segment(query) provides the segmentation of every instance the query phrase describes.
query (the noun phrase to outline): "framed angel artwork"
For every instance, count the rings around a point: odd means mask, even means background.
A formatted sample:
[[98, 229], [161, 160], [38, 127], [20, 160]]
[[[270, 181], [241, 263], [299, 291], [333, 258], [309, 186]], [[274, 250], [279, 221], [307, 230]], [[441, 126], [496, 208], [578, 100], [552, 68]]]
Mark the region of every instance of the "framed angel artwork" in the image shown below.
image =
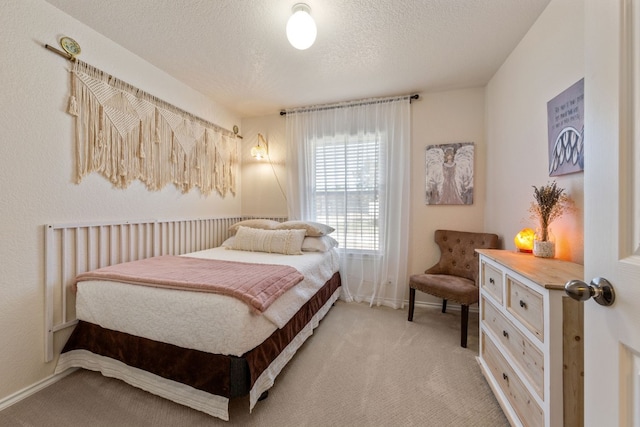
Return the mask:
[[473, 205], [474, 175], [474, 162], [475, 148], [473, 142], [462, 142], [427, 146], [426, 151], [426, 205]]

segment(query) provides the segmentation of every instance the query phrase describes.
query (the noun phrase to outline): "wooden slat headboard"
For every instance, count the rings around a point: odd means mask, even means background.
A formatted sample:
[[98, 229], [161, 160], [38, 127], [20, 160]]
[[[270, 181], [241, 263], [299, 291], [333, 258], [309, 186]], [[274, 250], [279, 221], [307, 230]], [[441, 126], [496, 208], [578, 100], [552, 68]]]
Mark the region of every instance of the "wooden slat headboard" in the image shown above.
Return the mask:
[[[221, 218], [192, 219], [159, 221], [158, 220], [64, 224], [45, 224], [45, 361], [48, 362], [54, 359], [54, 333], [76, 325], [77, 321], [75, 317], [75, 296], [71, 289], [77, 274], [94, 269], [129, 261], [162, 255], [178, 255], [219, 246], [229, 237], [228, 229], [232, 224], [250, 217], [227, 217]], [[282, 221], [287, 218], [276, 217], [271, 219]]]

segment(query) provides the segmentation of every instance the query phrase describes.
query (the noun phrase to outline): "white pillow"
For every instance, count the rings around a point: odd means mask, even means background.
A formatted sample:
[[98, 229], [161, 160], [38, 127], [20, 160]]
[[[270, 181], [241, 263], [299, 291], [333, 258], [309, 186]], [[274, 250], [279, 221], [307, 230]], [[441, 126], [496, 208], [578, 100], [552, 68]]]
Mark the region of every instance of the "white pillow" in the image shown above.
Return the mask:
[[265, 230], [240, 226], [233, 241], [231, 248], [237, 250], [260, 252], [277, 253], [288, 255], [297, 255], [302, 254], [301, 246], [305, 236], [304, 230]]
[[273, 220], [265, 219], [249, 219], [251, 220], [246, 220], [238, 222], [230, 226], [229, 229], [230, 234], [233, 234], [237, 232], [238, 228], [242, 226], [247, 227], [261, 229], [275, 229], [273, 228], [281, 223]]
[[302, 246], [301, 250], [304, 252], [324, 252], [328, 251], [333, 248], [338, 247], [338, 242], [330, 236], [321, 236], [319, 237], [305, 237]]
[[231, 236], [222, 243], [221, 246], [227, 248], [232, 249], [233, 247], [233, 243], [235, 240], [235, 236]]
[[327, 235], [335, 231], [335, 229], [325, 224], [320, 223], [311, 221], [288, 221], [281, 223], [279, 223], [272, 228], [277, 230], [294, 229], [302, 229], [306, 231], [306, 236], [313, 237], [317, 237]]

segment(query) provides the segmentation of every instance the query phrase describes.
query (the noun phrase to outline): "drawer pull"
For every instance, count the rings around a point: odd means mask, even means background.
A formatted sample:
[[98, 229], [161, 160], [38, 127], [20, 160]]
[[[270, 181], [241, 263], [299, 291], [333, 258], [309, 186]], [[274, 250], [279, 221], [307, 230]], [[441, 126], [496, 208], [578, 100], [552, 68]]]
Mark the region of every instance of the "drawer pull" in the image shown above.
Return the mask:
[[505, 330], [503, 330], [503, 335], [504, 337], [509, 338], [509, 335], [507, 331]]
[[495, 282], [493, 278], [489, 278], [489, 283], [494, 284], [495, 284]]
[[526, 310], [527, 306], [527, 305], [525, 301], [521, 300], [520, 299], [519, 304], [521, 308], [525, 308]]
[[504, 380], [507, 381], [509, 380], [508, 375], [505, 373], [502, 374]]

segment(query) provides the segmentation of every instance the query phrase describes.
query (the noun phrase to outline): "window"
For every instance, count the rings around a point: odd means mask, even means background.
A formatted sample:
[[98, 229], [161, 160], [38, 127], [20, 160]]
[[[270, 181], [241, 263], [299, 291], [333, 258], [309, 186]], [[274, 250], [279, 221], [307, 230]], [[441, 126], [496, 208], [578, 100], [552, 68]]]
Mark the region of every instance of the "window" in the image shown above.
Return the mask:
[[291, 218], [315, 220], [328, 224], [336, 229], [331, 235], [339, 242], [342, 255], [339, 259], [343, 298], [348, 301], [368, 301], [372, 304], [387, 305], [397, 308], [403, 306], [408, 267], [408, 259], [411, 128], [410, 96], [372, 99], [287, 110], [286, 115], [288, 213]]
[[337, 229], [333, 235], [340, 242], [340, 247], [347, 250], [366, 251], [378, 251], [380, 247], [379, 224], [380, 213], [379, 196], [381, 153], [379, 138], [372, 134], [353, 136], [345, 136], [315, 140], [315, 168], [314, 205], [317, 220]]

